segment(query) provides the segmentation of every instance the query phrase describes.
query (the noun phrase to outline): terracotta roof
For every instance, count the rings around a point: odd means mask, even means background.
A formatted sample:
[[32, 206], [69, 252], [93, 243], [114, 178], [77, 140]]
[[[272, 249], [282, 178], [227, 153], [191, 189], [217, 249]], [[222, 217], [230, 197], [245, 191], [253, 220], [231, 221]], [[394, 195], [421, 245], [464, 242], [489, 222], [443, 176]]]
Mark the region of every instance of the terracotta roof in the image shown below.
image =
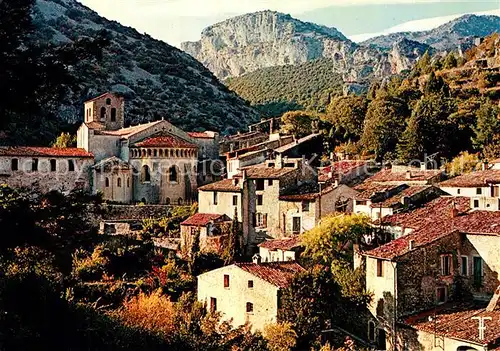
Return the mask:
[[422, 192], [431, 188], [433, 186], [427, 185], [423, 185], [421, 186], [411, 186], [407, 188], [395, 195], [384, 200], [384, 201], [373, 203], [371, 205], [372, 208], [377, 208], [379, 207], [388, 208], [392, 207], [396, 205], [403, 205], [402, 201], [404, 197], [411, 198], [416, 195]]
[[114, 156], [107, 158], [99, 162], [95, 165], [92, 167], [95, 169], [105, 168], [108, 166], [118, 166], [122, 169], [129, 169], [132, 167], [131, 166], [128, 162], [124, 161], [119, 158], [115, 156]]
[[318, 133], [316, 134], [311, 134], [307, 136], [297, 140], [296, 141], [277, 148], [273, 151], [277, 153], [282, 153], [292, 149], [297, 146], [314, 139], [322, 135]]
[[354, 187], [354, 189], [360, 193], [356, 195], [356, 199], [363, 200], [367, 200], [371, 199], [377, 195], [384, 193], [394, 192], [398, 190], [398, 188], [405, 186], [403, 185], [398, 185], [382, 184], [374, 183], [367, 181]]
[[81, 148], [62, 148], [40, 147], [33, 147], [19, 146], [17, 147], [0, 147], [0, 156], [15, 156], [38, 157], [65, 157], [88, 158], [93, 158], [94, 155]]
[[280, 249], [284, 251], [287, 251], [297, 247], [301, 246], [301, 241], [299, 236], [294, 236], [292, 237], [272, 240], [268, 240], [258, 245], [259, 247], [264, 248], [271, 250], [275, 250]]
[[285, 168], [263, 167], [250, 167], [245, 169], [247, 178], [252, 179], [278, 179], [285, 175], [286, 175], [297, 170], [294, 168]]
[[214, 214], [196, 213], [196, 214], [188, 218], [188, 219], [181, 223], [181, 225], [188, 226], [207, 226], [209, 223], [220, 220], [230, 220], [230, 218], [223, 214]]
[[453, 204], [460, 214], [464, 214], [470, 210], [470, 199], [466, 197], [460, 197], [442, 196], [428, 203], [424, 206], [409, 212], [403, 212], [384, 217], [383, 222], [384, 225], [400, 226], [401, 227], [413, 229], [417, 229], [421, 227], [444, 219], [449, 218]]
[[461, 175], [451, 179], [444, 181], [439, 184], [440, 187], [485, 187], [489, 183], [500, 183], [500, 170], [485, 170]]
[[234, 185], [233, 180], [234, 179], [225, 179], [220, 181], [218, 181], [201, 187], [197, 190], [204, 191], [212, 191], [231, 192], [241, 192], [241, 189], [239, 185]]
[[162, 147], [183, 148], [197, 148], [197, 146], [185, 140], [173, 135], [163, 135], [165, 136], [160, 136], [148, 138], [134, 145], [136, 147]]
[[[279, 200], [284, 201], [305, 201], [303, 200], [312, 201], [319, 197], [319, 187], [317, 183], [305, 183], [297, 189], [293, 189], [291, 193], [279, 196]], [[321, 195], [325, 195], [331, 192], [338, 187], [334, 185], [323, 187], [322, 192], [321, 190]]]
[[145, 130], [156, 125], [160, 124], [164, 122], [165, 121], [162, 120], [158, 121], [154, 121], [149, 123], [133, 126], [127, 128], [123, 128], [118, 130], [112, 131], [101, 131], [98, 133], [105, 135], [109, 135], [118, 136], [126, 138], [130, 136]]
[[[500, 309], [489, 312], [484, 309], [464, 308], [457, 308], [446, 306], [437, 311], [433, 310], [424, 312], [406, 319], [404, 323], [416, 329], [444, 337], [465, 341], [485, 346], [491, 344], [500, 339]], [[485, 333], [483, 341], [479, 339], [478, 320], [472, 319], [472, 317], [491, 317], [491, 321], [487, 321]]]
[[190, 137], [194, 138], [205, 139], [214, 139], [215, 136], [212, 136], [204, 132], [189, 132], [187, 133]]
[[280, 288], [287, 288], [295, 275], [300, 272], [304, 271], [304, 268], [295, 262], [275, 262], [271, 263], [263, 263], [259, 264], [251, 263], [236, 263], [235, 265], [247, 272]]
[[85, 124], [89, 129], [100, 130], [104, 129], [105, 127], [105, 125], [101, 123], [93, 121], [91, 122], [85, 122]]
[[441, 170], [425, 170], [415, 169], [410, 171], [411, 175], [411, 178], [407, 178], [407, 172], [396, 172], [391, 169], [387, 169], [379, 172], [372, 176], [368, 180], [372, 182], [396, 182], [425, 181], [429, 181], [443, 173]]
[[500, 235], [500, 211], [474, 211], [454, 218], [450, 217], [437, 222], [429, 222], [409, 234], [388, 243], [365, 253], [368, 256], [391, 260], [396, 259], [409, 252], [409, 244], [412, 240], [414, 244], [414, 248], [425, 246], [437, 240], [457, 232], [469, 234]]

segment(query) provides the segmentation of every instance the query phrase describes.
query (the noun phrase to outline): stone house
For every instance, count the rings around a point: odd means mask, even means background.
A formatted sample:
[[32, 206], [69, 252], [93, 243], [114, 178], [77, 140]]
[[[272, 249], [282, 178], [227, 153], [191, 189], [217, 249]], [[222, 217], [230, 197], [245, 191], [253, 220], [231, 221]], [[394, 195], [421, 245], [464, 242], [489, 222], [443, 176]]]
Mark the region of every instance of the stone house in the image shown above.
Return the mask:
[[15, 188], [26, 187], [28, 188], [37, 187], [43, 192], [48, 192], [53, 190], [57, 190], [63, 192], [68, 192], [74, 189], [81, 189], [89, 191], [91, 183], [91, 168], [94, 162], [94, 157], [92, 153], [80, 148], [59, 148], [37, 147], [22, 147], [0, 147], [0, 184], [6, 184], [11, 187]]
[[421, 217], [421, 225], [410, 233], [377, 248], [363, 253], [366, 259], [366, 288], [374, 294], [369, 308], [374, 318], [369, 322], [367, 334], [370, 341], [379, 341], [379, 347], [385, 347], [384, 338], [389, 349], [394, 351], [396, 343], [404, 343], [404, 340], [397, 340], [398, 323], [406, 316], [435, 308], [450, 301], [459, 301], [465, 297], [472, 296], [477, 300], [488, 301], [500, 284], [498, 277], [500, 269], [500, 261], [496, 250], [500, 250], [500, 212], [478, 211], [462, 214], [455, 207], [442, 209], [449, 217], [429, 222]]
[[339, 161], [333, 161], [330, 166], [319, 168], [319, 182], [330, 183], [348, 184], [367, 176], [376, 168], [372, 161], [354, 160], [343, 160]]
[[213, 214], [197, 213], [181, 223], [181, 251], [188, 252], [191, 248], [195, 236], [199, 231], [200, 237], [200, 249], [204, 252], [214, 252], [220, 254], [228, 237], [228, 231], [232, 223], [231, 219], [227, 215], [221, 214]]
[[408, 166], [393, 166], [389, 169], [384, 169], [367, 179], [367, 181], [378, 184], [389, 185], [400, 185], [405, 184], [411, 186], [418, 186], [436, 184], [442, 180], [443, 174], [443, 170], [428, 169], [423, 164], [420, 168]]
[[201, 274], [197, 278], [197, 291], [198, 301], [205, 303], [208, 310], [220, 312], [224, 320], [230, 321], [234, 327], [249, 323], [253, 331], [262, 331], [265, 325], [277, 322], [280, 294], [281, 290], [287, 288], [295, 275], [304, 270], [300, 265], [294, 262], [275, 262], [273, 263], [238, 263]]
[[240, 133], [222, 138], [219, 142], [219, 153], [220, 155], [224, 154], [241, 149], [247, 148], [265, 141], [269, 138], [268, 134], [258, 131], [251, 131], [246, 133]]
[[259, 249], [259, 254], [260, 258], [264, 263], [271, 262], [281, 262], [296, 261], [303, 249], [299, 235], [280, 239], [267, 240], [262, 243], [258, 245]]

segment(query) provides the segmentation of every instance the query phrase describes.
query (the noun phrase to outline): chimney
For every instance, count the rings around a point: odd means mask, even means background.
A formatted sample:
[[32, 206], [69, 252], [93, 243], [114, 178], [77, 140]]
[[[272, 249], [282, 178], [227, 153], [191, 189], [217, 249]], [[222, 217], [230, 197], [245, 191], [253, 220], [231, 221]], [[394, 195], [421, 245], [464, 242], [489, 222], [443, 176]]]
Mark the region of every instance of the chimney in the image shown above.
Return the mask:
[[453, 200], [452, 205], [451, 214], [451, 218], [454, 218], [458, 217], [459, 213], [459, 211], [456, 206], [455, 202]]
[[423, 171], [427, 170], [427, 163], [425, 162], [421, 162], [420, 165], [420, 170]]
[[412, 177], [411, 171], [409, 170], [407, 170], [406, 173], [406, 179], [411, 179]]
[[252, 258], [253, 263], [256, 264], [260, 264], [262, 263], [262, 259], [260, 255], [259, 254], [255, 254]]
[[244, 182], [247, 178], [247, 171], [248, 170], [244, 169], [242, 171], [242, 179]]

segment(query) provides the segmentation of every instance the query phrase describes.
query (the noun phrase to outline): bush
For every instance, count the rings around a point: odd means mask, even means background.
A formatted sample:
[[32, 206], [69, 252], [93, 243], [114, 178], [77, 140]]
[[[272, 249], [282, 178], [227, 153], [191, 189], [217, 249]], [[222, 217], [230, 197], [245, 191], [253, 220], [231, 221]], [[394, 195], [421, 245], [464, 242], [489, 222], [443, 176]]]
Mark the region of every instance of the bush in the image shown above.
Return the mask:
[[91, 255], [87, 252], [83, 250], [79, 249], [73, 254], [73, 275], [79, 279], [83, 281], [96, 281], [101, 279], [103, 275], [106, 271], [106, 269], [109, 264], [109, 258], [104, 256], [104, 251], [102, 246], [97, 246]]
[[271, 351], [288, 351], [292, 350], [295, 346], [297, 341], [297, 336], [296, 332], [292, 328], [291, 323], [285, 322], [286, 323], [281, 323], [266, 325], [264, 329], [264, 337], [267, 341], [268, 349]]

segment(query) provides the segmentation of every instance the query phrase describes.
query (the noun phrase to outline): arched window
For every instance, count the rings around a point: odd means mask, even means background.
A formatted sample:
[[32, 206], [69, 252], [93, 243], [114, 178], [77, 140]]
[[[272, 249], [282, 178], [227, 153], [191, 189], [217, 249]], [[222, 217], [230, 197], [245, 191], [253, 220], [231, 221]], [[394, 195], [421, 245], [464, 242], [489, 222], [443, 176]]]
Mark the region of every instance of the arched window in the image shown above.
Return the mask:
[[174, 157], [174, 150], [171, 149], [170, 152], [170, 157]]
[[170, 198], [167, 197], [165, 200], [166, 205], [170, 205], [170, 201], [171, 202]]
[[117, 187], [121, 187], [122, 185], [122, 180], [119, 176], [117, 179]]
[[178, 181], [178, 174], [177, 167], [175, 166], [171, 166], [169, 170], [169, 181], [173, 183], [179, 182]]
[[369, 321], [368, 326], [368, 339], [372, 342], [376, 341], [375, 340], [375, 323], [373, 321]]
[[110, 186], [110, 182], [108, 177], [106, 177], [105, 180], [105, 187], [109, 187]]
[[106, 116], [106, 108], [103, 106], [100, 111], [100, 116], [101, 120], [104, 120]]
[[114, 122], [116, 121], [116, 108], [112, 108], [111, 111], [111, 121]]
[[127, 178], [127, 188], [130, 188], [130, 178]]
[[146, 157], [146, 150], [142, 150], [142, 157]]
[[106, 105], [111, 105], [111, 100], [112, 99], [108, 98], [106, 100]]
[[163, 149], [160, 149], [159, 152], [159, 157], [163, 157]]
[[179, 150], [176, 150], [176, 157], [179, 157]]
[[157, 157], [158, 156], [156, 148], [153, 152], [154, 157]]
[[151, 149], [148, 149], [147, 152], [147, 156], [150, 157], [151, 157], [152, 154]]
[[141, 181], [142, 183], [146, 182], [150, 182], [151, 180], [151, 178], [149, 166], [145, 165], [142, 167], [141, 174]]

